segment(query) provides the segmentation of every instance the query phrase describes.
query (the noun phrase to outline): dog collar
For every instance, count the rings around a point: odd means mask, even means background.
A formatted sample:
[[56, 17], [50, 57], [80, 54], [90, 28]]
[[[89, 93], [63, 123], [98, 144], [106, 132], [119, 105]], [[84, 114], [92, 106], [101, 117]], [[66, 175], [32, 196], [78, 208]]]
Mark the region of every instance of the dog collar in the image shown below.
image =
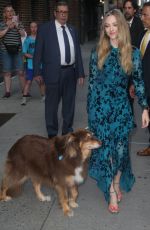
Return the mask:
[[58, 156], [58, 160], [62, 160], [63, 159], [63, 155], [61, 154], [59, 155]]

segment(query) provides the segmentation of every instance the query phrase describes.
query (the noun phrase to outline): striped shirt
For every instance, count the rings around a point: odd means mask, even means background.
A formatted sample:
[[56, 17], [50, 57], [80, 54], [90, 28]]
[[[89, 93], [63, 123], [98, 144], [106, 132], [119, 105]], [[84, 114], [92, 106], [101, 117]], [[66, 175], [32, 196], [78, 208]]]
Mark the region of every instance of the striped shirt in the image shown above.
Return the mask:
[[[8, 31], [0, 40], [0, 48], [1, 50], [5, 50], [6, 52], [6, 48], [4, 44], [11, 45], [19, 45], [20, 47], [20, 51], [22, 47], [20, 46], [22, 46], [21, 43], [21, 36], [18, 30], [23, 29], [25, 28], [23, 27], [22, 23], [20, 23], [18, 24], [18, 28], [19, 29], [15, 28], [8, 30]], [[5, 22], [1, 22], [0, 25], [0, 31], [2, 31], [6, 29], [7, 28], [7, 24]]]

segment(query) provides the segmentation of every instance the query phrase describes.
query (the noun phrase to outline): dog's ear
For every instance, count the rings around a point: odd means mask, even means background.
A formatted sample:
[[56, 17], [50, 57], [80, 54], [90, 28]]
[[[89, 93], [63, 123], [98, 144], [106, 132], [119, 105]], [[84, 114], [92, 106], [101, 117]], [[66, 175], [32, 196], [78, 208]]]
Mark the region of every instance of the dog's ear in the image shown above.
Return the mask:
[[66, 146], [64, 147], [66, 147], [65, 151], [68, 157], [69, 155], [69, 158], [75, 158], [77, 156], [79, 149], [78, 145], [76, 141], [76, 137], [72, 134], [70, 134], [69, 133], [68, 138], [66, 141]]
[[68, 136], [68, 138], [67, 143], [71, 143], [75, 141], [75, 137], [73, 133], [70, 133]]

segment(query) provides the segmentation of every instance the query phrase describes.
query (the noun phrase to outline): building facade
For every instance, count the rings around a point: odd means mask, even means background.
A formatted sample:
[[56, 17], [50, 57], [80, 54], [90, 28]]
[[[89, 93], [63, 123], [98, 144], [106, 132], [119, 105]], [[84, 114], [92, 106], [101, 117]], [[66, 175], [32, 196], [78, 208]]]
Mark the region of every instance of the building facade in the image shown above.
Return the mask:
[[[68, 0], [69, 8], [70, 9], [69, 14], [69, 22], [75, 26], [78, 30], [81, 43], [98, 37], [101, 20], [105, 12], [114, 7], [121, 8], [122, 6], [123, 0]], [[38, 23], [42, 23], [49, 20], [53, 18], [53, 13], [56, 0], [0, 0], [0, 20], [2, 20], [2, 13], [3, 7], [7, 5], [7, 4], [11, 4], [14, 8], [21, 21], [22, 21], [28, 33], [29, 25], [30, 21], [37, 21]], [[139, 5], [148, 0], [137, 0]]]
[[[75, 26], [78, 30], [80, 38], [81, 43], [85, 42], [87, 40], [93, 39], [97, 34], [97, 8], [99, 4], [99, 0], [68, 0], [69, 8], [69, 22]], [[17, 15], [19, 15], [19, 18], [23, 23], [28, 33], [29, 26], [30, 21], [37, 21], [38, 23], [42, 23], [48, 21], [48, 20], [53, 18], [53, 13], [56, 0], [1, 0], [0, 3], [0, 20], [2, 20], [2, 11], [5, 6], [9, 4], [11, 4], [15, 10]]]

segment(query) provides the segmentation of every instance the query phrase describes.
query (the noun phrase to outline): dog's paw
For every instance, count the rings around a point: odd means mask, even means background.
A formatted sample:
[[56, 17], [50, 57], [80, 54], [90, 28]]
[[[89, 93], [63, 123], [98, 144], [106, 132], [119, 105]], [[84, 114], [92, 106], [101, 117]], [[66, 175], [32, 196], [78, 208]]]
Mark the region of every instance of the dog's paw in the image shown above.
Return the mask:
[[71, 211], [68, 211], [67, 216], [69, 217], [73, 217], [74, 215], [74, 214], [73, 210], [69, 210]]
[[51, 201], [51, 197], [49, 196], [45, 196], [45, 201], [50, 202]]
[[8, 196], [6, 196], [6, 197], [1, 200], [3, 201], [7, 201], [5, 202], [12, 200], [12, 197]]
[[51, 201], [51, 197], [49, 196], [43, 196], [39, 198], [40, 201], [44, 202], [47, 201], [45, 202], [50, 202]]
[[76, 202], [72, 201], [69, 202], [70, 207], [74, 208], [78, 208], [79, 206]]
[[65, 216], [72, 217], [74, 216], [74, 213], [72, 209], [68, 207], [67, 209], [63, 209], [63, 212]]

